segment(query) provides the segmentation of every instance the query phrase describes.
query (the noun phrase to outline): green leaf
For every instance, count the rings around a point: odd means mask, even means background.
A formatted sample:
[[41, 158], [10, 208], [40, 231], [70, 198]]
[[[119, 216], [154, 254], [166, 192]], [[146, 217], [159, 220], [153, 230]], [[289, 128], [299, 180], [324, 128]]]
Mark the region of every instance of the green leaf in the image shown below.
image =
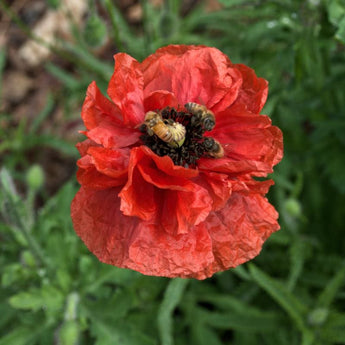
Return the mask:
[[341, 41], [341, 42], [345, 43], [345, 3], [341, 0], [332, 0], [328, 5], [328, 16], [331, 23], [338, 28], [336, 32], [335, 37]]
[[341, 268], [340, 268], [331, 280], [327, 285], [318, 298], [317, 305], [320, 307], [327, 308], [329, 307], [336, 297], [339, 290], [345, 286], [345, 264], [344, 262]]
[[72, 90], [76, 90], [80, 88], [82, 83], [78, 80], [76, 78], [73, 74], [67, 72], [61, 68], [51, 63], [46, 63], [45, 67], [50, 74], [51, 74], [63, 83], [65, 87]]
[[180, 279], [176, 278], [176, 279], [171, 280], [165, 292], [164, 297], [159, 310], [157, 318], [159, 332], [162, 345], [172, 345], [173, 343], [172, 314], [177, 305], [179, 304], [180, 300], [188, 282], [188, 280], [184, 279]]
[[233, 269], [232, 268], [232, 272], [237, 275], [242, 279], [247, 281], [251, 279], [250, 275], [245, 268], [245, 266], [244, 265], [240, 265]]
[[65, 140], [49, 135], [45, 135], [41, 134], [43, 135], [34, 135], [27, 137], [26, 144], [27, 148], [39, 147], [43, 146], [50, 147], [65, 154], [69, 156], [76, 157], [78, 156], [78, 152], [75, 147], [74, 144], [66, 142]]
[[249, 265], [250, 272], [254, 281], [270, 295], [288, 314], [295, 323], [297, 327], [301, 330], [306, 330], [305, 322], [304, 319], [307, 312], [307, 308], [292, 294], [288, 291], [284, 285], [269, 276], [258, 268], [252, 264]]
[[53, 95], [49, 93], [47, 96], [47, 98], [45, 106], [43, 110], [36, 116], [35, 117], [30, 126], [30, 132], [32, 133], [36, 133], [39, 127], [43, 122], [49, 115], [53, 110], [54, 106], [54, 100], [52, 96]]
[[33, 333], [35, 333], [31, 327], [27, 327], [23, 326], [21, 327], [17, 327], [12, 331], [0, 339], [0, 345], [23, 345], [27, 344], [30, 340], [34, 338], [34, 337]]
[[293, 290], [296, 284], [298, 279], [302, 273], [304, 264], [306, 258], [307, 252], [308, 254], [306, 244], [301, 238], [297, 236], [290, 247], [290, 273], [289, 280], [287, 285], [289, 290]]
[[16, 189], [13, 179], [10, 173], [6, 168], [2, 168], [0, 171], [0, 175], [1, 191], [5, 192], [7, 197], [9, 197], [11, 201], [15, 202], [19, 200], [19, 196]]
[[27, 279], [32, 278], [33, 274], [33, 271], [24, 267], [21, 264], [17, 263], [9, 263], [11, 264], [7, 264], [3, 269], [2, 267], [2, 272], [1, 283], [3, 287], [9, 287], [13, 285], [17, 286], [26, 281]]
[[80, 329], [78, 322], [74, 320], [70, 320], [64, 322], [58, 332], [59, 345], [75, 345], [79, 344], [79, 340], [78, 342]]
[[[108, 297], [105, 299], [100, 299], [97, 301], [85, 301], [83, 307], [89, 317], [96, 318], [108, 323], [115, 323], [119, 320], [123, 320], [127, 315], [131, 309], [136, 305], [135, 297], [130, 289], [118, 289], [110, 298]], [[109, 307], [107, 308], [103, 307], [106, 302]], [[98, 296], [100, 293], [98, 291]], [[85, 306], [87, 309], [86, 311]]]
[[345, 324], [341, 330], [341, 328], [337, 329], [332, 329], [328, 330], [328, 329], [322, 331], [322, 335], [321, 335], [325, 342], [329, 343], [330, 344], [345, 344]]
[[[9, 320], [15, 316], [16, 312], [17, 311], [10, 307], [8, 303], [1, 303], [0, 306], [1, 313], [0, 316], [0, 327], [2, 327], [7, 324]], [[1, 297], [3, 297], [2, 295]]]
[[[120, 286], [125, 286], [138, 278], [138, 273], [131, 270], [116, 267], [112, 266], [108, 266], [104, 265], [98, 269], [97, 274], [97, 279], [92, 282], [92, 283], [85, 286], [85, 290], [89, 293], [95, 293], [99, 287], [103, 284], [107, 282], [115, 283]], [[86, 272], [87, 270], [89, 268], [86, 268]]]
[[202, 297], [200, 301], [210, 303], [221, 309], [227, 311], [224, 313], [218, 313], [203, 311], [201, 313], [205, 323], [217, 328], [238, 330], [248, 332], [272, 331], [278, 327], [281, 317], [279, 314], [271, 312], [266, 312], [255, 307], [251, 306], [236, 298], [231, 296], [218, 294], [210, 294]]
[[91, 15], [87, 18], [86, 23], [84, 29], [84, 39], [87, 44], [91, 47], [96, 47], [101, 46], [105, 42], [107, 35], [107, 28], [105, 23], [103, 19], [96, 13], [91, 13]]
[[345, 14], [344, 16], [340, 22], [339, 21], [338, 29], [335, 35], [335, 37], [343, 43], [345, 43]]
[[219, 338], [219, 337], [216, 331], [205, 325], [196, 323], [198, 324], [193, 325], [192, 332], [195, 344], [202, 345], [221, 345], [223, 344]]
[[201, 317], [206, 325], [210, 326], [217, 329], [231, 330], [235, 330], [243, 332], [273, 332], [279, 326], [279, 322], [280, 318], [273, 314], [269, 316], [265, 315], [266, 316], [262, 317], [259, 312], [258, 315], [253, 315], [253, 313], [248, 312], [247, 314], [245, 310], [240, 313], [233, 312], [225, 313], [199, 311]]
[[109, 62], [105, 62], [98, 59], [88, 51], [79, 45], [74, 45], [64, 40], [63, 46], [68, 52], [72, 54], [75, 61], [78, 64], [85, 70], [87, 70], [97, 74], [101, 78], [107, 82], [112, 74], [113, 70], [113, 66]]
[[328, 14], [330, 22], [335, 25], [338, 25], [345, 15], [345, 6], [342, 0], [333, 0], [328, 3]]
[[61, 292], [57, 289], [52, 286], [45, 286], [40, 289], [33, 288], [27, 292], [21, 292], [13, 296], [9, 300], [10, 305], [14, 308], [20, 309], [36, 311], [40, 309], [46, 309], [48, 313], [53, 313], [62, 310], [64, 298]]
[[124, 321], [111, 326], [107, 324], [103, 323], [98, 320], [93, 320], [91, 327], [91, 332], [97, 339], [94, 345], [107, 345], [111, 344], [132, 345], [157, 345], [156, 341], [149, 337], [144, 334], [133, 325], [127, 325]]

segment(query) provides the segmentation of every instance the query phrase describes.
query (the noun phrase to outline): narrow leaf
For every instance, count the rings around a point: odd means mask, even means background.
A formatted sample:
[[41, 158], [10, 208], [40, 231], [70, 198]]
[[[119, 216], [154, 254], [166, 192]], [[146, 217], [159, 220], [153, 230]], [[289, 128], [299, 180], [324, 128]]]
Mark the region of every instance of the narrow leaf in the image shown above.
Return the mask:
[[189, 280], [181, 279], [174, 279], [170, 281], [170, 282], [165, 292], [165, 294], [159, 310], [157, 319], [160, 336], [161, 341], [162, 345], [173, 345], [172, 314], [174, 310], [180, 301], [184, 290]]
[[250, 263], [249, 268], [252, 276], [254, 280], [262, 288], [284, 309], [295, 323], [297, 327], [301, 330], [305, 330], [304, 315], [306, 315], [307, 309], [293, 294], [288, 291], [284, 285], [272, 278], [258, 268]]
[[340, 289], [344, 286], [345, 282], [345, 263], [343, 263], [342, 267], [341, 267], [331, 280], [327, 285], [320, 295], [318, 299], [318, 306], [326, 308], [329, 307], [336, 297], [337, 294]]

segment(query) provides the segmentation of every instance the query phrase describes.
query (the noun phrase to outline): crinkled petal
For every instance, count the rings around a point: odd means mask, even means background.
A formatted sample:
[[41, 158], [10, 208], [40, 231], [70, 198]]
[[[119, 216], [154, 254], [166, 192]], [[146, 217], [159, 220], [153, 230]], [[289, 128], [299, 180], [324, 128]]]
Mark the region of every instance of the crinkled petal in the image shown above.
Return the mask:
[[71, 210], [71, 215], [75, 231], [89, 249], [97, 256], [100, 261], [120, 267], [133, 269], [147, 275], [151, 275], [171, 277], [192, 277], [213, 261], [212, 246], [209, 233], [203, 225], [191, 229], [187, 234], [177, 235], [171, 235], [165, 232], [157, 225], [142, 221], [135, 217], [127, 217], [120, 212], [120, 200], [117, 196], [119, 189], [115, 188], [102, 191], [87, 189], [82, 187], [72, 201]]
[[250, 174], [253, 176], [265, 176], [273, 171], [273, 166], [281, 161], [283, 154], [283, 142], [282, 133], [279, 128], [271, 125], [271, 121], [267, 116], [250, 113], [241, 105], [237, 105], [217, 115], [217, 124], [212, 132], [212, 136], [221, 143], [225, 153], [224, 158], [218, 159], [207, 159], [203, 158], [198, 161], [198, 167], [203, 170], [208, 170], [231, 174]]
[[124, 179], [115, 179], [106, 175], [102, 173], [97, 170], [90, 155], [86, 155], [78, 160], [77, 164], [79, 168], [77, 172], [77, 179], [79, 183], [83, 186], [99, 190], [105, 189], [121, 185], [125, 182]]
[[82, 115], [85, 125], [88, 130], [84, 134], [96, 143], [108, 148], [121, 147], [125, 147], [133, 144], [139, 140], [140, 132], [131, 128], [126, 128], [122, 122], [119, 108], [101, 94], [95, 82], [92, 82], [88, 88], [87, 95], [82, 108]]
[[95, 166], [98, 171], [110, 177], [117, 179], [121, 179], [122, 182], [126, 181], [127, 175], [128, 166], [130, 150], [128, 149], [118, 149], [118, 150], [102, 148], [103, 147], [90, 147], [87, 153], [92, 157], [92, 162]]
[[226, 203], [231, 195], [232, 191], [232, 184], [227, 174], [225, 174], [203, 171], [200, 175], [200, 179], [198, 179], [198, 183], [204, 187], [208, 192], [212, 199], [212, 210], [214, 211], [219, 209], [223, 207]]
[[179, 57], [183, 55], [187, 51], [191, 49], [199, 50], [205, 48], [201, 46], [173, 45], [168, 45], [170, 46], [163, 47], [159, 49], [153, 54], [148, 57], [142, 62], [141, 67], [144, 77], [144, 92], [145, 98], [149, 96], [152, 92], [159, 90], [163, 90], [167, 91], [172, 92], [172, 77], [175, 72], [175, 65]]
[[274, 185], [274, 181], [270, 179], [271, 180], [257, 181], [252, 179], [251, 180], [249, 176], [248, 179], [240, 179], [232, 180], [232, 187], [234, 192], [240, 192], [244, 195], [248, 195], [252, 193], [257, 193], [262, 195], [263, 196], [267, 194], [271, 186]]
[[268, 173], [272, 173], [273, 171], [272, 165], [264, 162], [260, 162], [252, 160], [242, 160], [238, 161], [227, 158], [211, 159], [213, 158], [201, 158], [198, 162], [198, 167], [200, 170], [220, 173], [227, 174], [232, 177], [235, 176], [247, 175], [261, 177], [266, 177]]
[[227, 132], [229, 131], [219, 131], [214, 133], [214, 137], [222, 144], [226, 144], [224, 146], [226, 150], [228, 158], [239, 161], [244, 160], [260, 162], [264, 162], [272, 166], [278, 163], [281, 159], [283, 154], [282, 139], [282, 133], [277, 127], [273, 126], [266, 128], [254, 128], [241, 131]]
[[165, 191], [164, 198], [162, 198], [160, 203], [161, 207], [159, 217], [159, 221], [162, 225], [165, 231], [171, 234], [184, 234], [189, 232], [191, 227], [200, 223], [206, 219], [212, 208], [212, 200], [207, 190], [196, 184], [194, 184], [194, 190], [191, 192], [187, 191], [187, 192], [182, 191], [170, 190]]
[[254, 70], [245, 65], [241, 64], [236, 64], [232, 66], [242, 73], [243, 82], [242, 86], [239, 91], [235, 104], [244, 104], [251, 113], [259, 114], [263, 107], [266, 101], [268, 93], [268, 83], [265, 79], [256, 77]]
[[226, 206], [217, 212], [210, 214], [205, 223], [212, 239], [212, 250], [214, 257], [214, 261], [200, 273], [201, 279], [211, 276], [216, 272], [235, 267], [256, 257], [260, 252], [265, 241], [271, 234], [279, 229], [279, 225], [277, 221], [278, 214], [268, 200], [259, 194], [253, 194], [247, 195], [234, 192]]
[[242, 82], [242, 77], [240, 72], [232, 67], [231, 61], [221, 52], [215, 48], [190, 46], [189, 48], [181, 49], [175, 46], [169, 46], [168, 50], [164, 50], [165, 54], [160, 54], [149, 57], [142, 63], [142, 67], [144, 75], [145, 95], [149, 94], [157, 90], [165, 90], [174, 93], [180, 104], [184, 104], [188, 102], [194, 102], [206, 105], [210, 109], [214, 111], [221, 111], [228, 107], [235, 101]]
[[163, 109], [166, 107], [173, 107], [177, 109], [179, 105], [177, 100], [174, 94], [170, 92], [162, 90], [160, 91], [155, 91], [151, 93], [145, 98], [144, 103], [145, 112], [158, 110]]
[[127, 183], [125, 185], [122, 189], [119, 195], [121, 199], [121, 204], [120, 208], [124, 215], [138, 217], [143, 220], [150, 220], [155, 219], [158, 213], [159, 207], [158, 203], [160, 200], [159, 190], [153, 185], [146, 182], [138, 169], [136, 169], [136, 164], [133, 164], [133, 157], [131, 154], [131, 160], [129, 166]]
[[176, 67], [176, 71], [173, 76], [172, 83], [173, 91], [181, 103], [194, 102], [206, 105], [210, 109], [214, 111], [220, 111], [230, 106], [237, 97], [238, 92], [242, 82], [241, 74], [230, 66], [230, 61], [225, 55], [215, 48], [205, 48], [201, 50], [191, 50], [187, 52], [180, 58]]
[[143, 102], [144, 98], [143, 93], [143, 77], [139, 62], [127, 54], [123, 53], [119, 53], [114, 56], [115, 62], [115, 67], [114, 72], [109, 83], [108, 90], [107, 92], [115, 104], [121, 111], [123, 117], [123, 121], [126, 126], [134, 127], [143, 122], [145, 114]]
[[77, 148], [81, 156], [83, 156], [87, 154], [87, 150], [91, 147], [96, 146], [100, 146], [93, 141], [89, 139], [87, 139], [83, 141], [76, 144], [76, 148]]
[[120, 193], [121, 201], [121, 209], [125, 215], [137, 216], [144, 220], [149, 220], [157, 224], [161, 223], [164, 229], [170, 233], [187, 233], [190, 226], [198, 224], [206, 218], [212, 207], [212, 200], [206, 189], [188, 178], [197, 174], [196, 170], [188, 169], [174, 165], [169, 157], [159, 157], [146, 147], [139, 147], [132, 150], [129, 165], [128, 181]]
[[120, 109], [103, 95], [98, 88], [94, 80], [89, 86], [86, 93], [86, 97], [83, 105], [81, 115], [84, 122], [85, 126], [88, 130], [98, 127], [106, 128], [107, 124], [122, 124], [122, 117]]
[[104, 148], [99, 146], [95, 146], [92, 141], [87, 140], [77, 146], [82, 153], [83, 151], [83, 156], [77, 163], [79, 168], [77, 175], [78, 180], [81, 184], [90, 188], [101, 189], [122, 185], [126, 182], [130, 149], [121, 149], [117, 150]]
[[185, 278], [192, 277], [200, 279], [205, 279], [205, 274], [198, 273], [213, 262], [212, 245], [210, 240], [210, 236], [203, 223], [195, 227], [190, 228], [188, 233], [176, 235], [164, 232], [160, 227], [155, 224], [148, 224], [143, 222], [138, 226], [135, 239], [132, 242], [130, 247], [129, 254], [131, 261], [126, 267], [131, 268], [148, 275], [171, 277], [183, 277]]
[[138, 218], [124, 216], [120, 210], [120, 200], [118, 196], [119, 188], [111, 188], [99, 191], [81, 187], [72, 202], [71, 207], [71, 216], [74, 228], [77, 233], [89, 249], [92, 252], [97, 256], [100, 261], [121, 267], [125, 267], [129, 259], [128, 253], [132, 238], [139, 222]]
[[84, 134], [90, 139], [106, 148], [122, 148], [127, 147], [134, 144], [138, 142], [141, 134], [138, 130], [135, 130], [131, 128], [127, 128], [122, 126], [117, 126], [112, 124], [108, 124], [105, 128], [98, 127], [93, 129]]
[[235, 131], [248, 129], [253, 128], [265, 128], [271, 126], [271, 120], [268, 116], [264, 115], [259, 115], [249, 112], [245, 105], [241, 104], [233, 104], [230, 108], [216, 114], [216, 125], [212, 132], [212, 135], [216, 131], [222, 131], [225, 126], [227, 131]]

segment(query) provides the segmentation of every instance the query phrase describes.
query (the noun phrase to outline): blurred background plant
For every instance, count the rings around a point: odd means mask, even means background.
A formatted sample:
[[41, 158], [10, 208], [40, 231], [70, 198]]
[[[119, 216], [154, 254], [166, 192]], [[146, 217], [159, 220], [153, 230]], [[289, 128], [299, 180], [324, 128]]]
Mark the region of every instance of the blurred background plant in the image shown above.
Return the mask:
[[[345, 205], [345, 0], [339, 0], [252, 0], [117, 0], [70, 0], [0, 0], [0, 97], [0, 211], [1, 280], [0, 305], [0, 345], [53, 344], [124, 344], [269, 345], [312, 345], [345, 344]], [[276, 182], [268, 197], [280, 212], [281, 231], [270, 238], [260, 256], [251, 262], [203, 281], [146, 277], [138, 273], [102, 264], [88, 252], [74, 232], [69, 217], [69, 205], [78, 187], [75, 178], [77, 153], [74, 145], [83, 126], [80, 117], [80, 110], [87, 86], [93, 79], [105, 90], [112, 71], [114, 52], [125, 51], [140, 61], [159, 47], [170, 43], [201, 44], [217, 47], [229, 56], [234, 63], [244, 63], [254, 68], [258, 75], [270, 81], [270, 94], [264, 110], [284, 132], [285, 157], [276, 169], [273, 177]]]

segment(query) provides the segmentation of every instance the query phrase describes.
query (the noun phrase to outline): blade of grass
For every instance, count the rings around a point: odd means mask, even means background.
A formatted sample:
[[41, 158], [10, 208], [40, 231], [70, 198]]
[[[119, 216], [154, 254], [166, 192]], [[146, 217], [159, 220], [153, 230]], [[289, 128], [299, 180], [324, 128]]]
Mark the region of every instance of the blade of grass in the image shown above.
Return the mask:
[[165, 292], [163, 300], [159, 309], [157, 319], [160, 336], [161, 341], [162, 345], [173, 345], [174, 343], [173, 339], [172, 318], [172, 314], [174, 310], [180, 301], [180, 300], [188, 282], [188, 280], [184, 279], [174, 279], [170, 281], [170, 282]]
[[319, 295], [317, 303], [318, 307], [328, 308], [334, 300], [339, 290], [344, 286], [345, 282], [345, 262], [341, 267], [327, 285], [320, 295]]
[[54, 105], [54, 101], [52, 95], [49, 93], [47, 97], [46, 105], [45, 106], [43, 110], [36, 116], [31, 125], [29, 130], [32, 134], [36, 132], [38, 128], [47, 116], [49, 116], [49, 115], [53, 109]]
[[297, 328], [302, 332], [304, 340], [302, 345], [310, 344], [313, 338], [313, 334], [311, 330], [306, 326], [305, 322], [305, 318], [308, 310], [306, 306], [300, 301], [279, 282], [269, 276], [254, 265], [250, 263], [249, 268], [250, 272], [254, 281], [272, 297], [286, 312], [294, 322]]

